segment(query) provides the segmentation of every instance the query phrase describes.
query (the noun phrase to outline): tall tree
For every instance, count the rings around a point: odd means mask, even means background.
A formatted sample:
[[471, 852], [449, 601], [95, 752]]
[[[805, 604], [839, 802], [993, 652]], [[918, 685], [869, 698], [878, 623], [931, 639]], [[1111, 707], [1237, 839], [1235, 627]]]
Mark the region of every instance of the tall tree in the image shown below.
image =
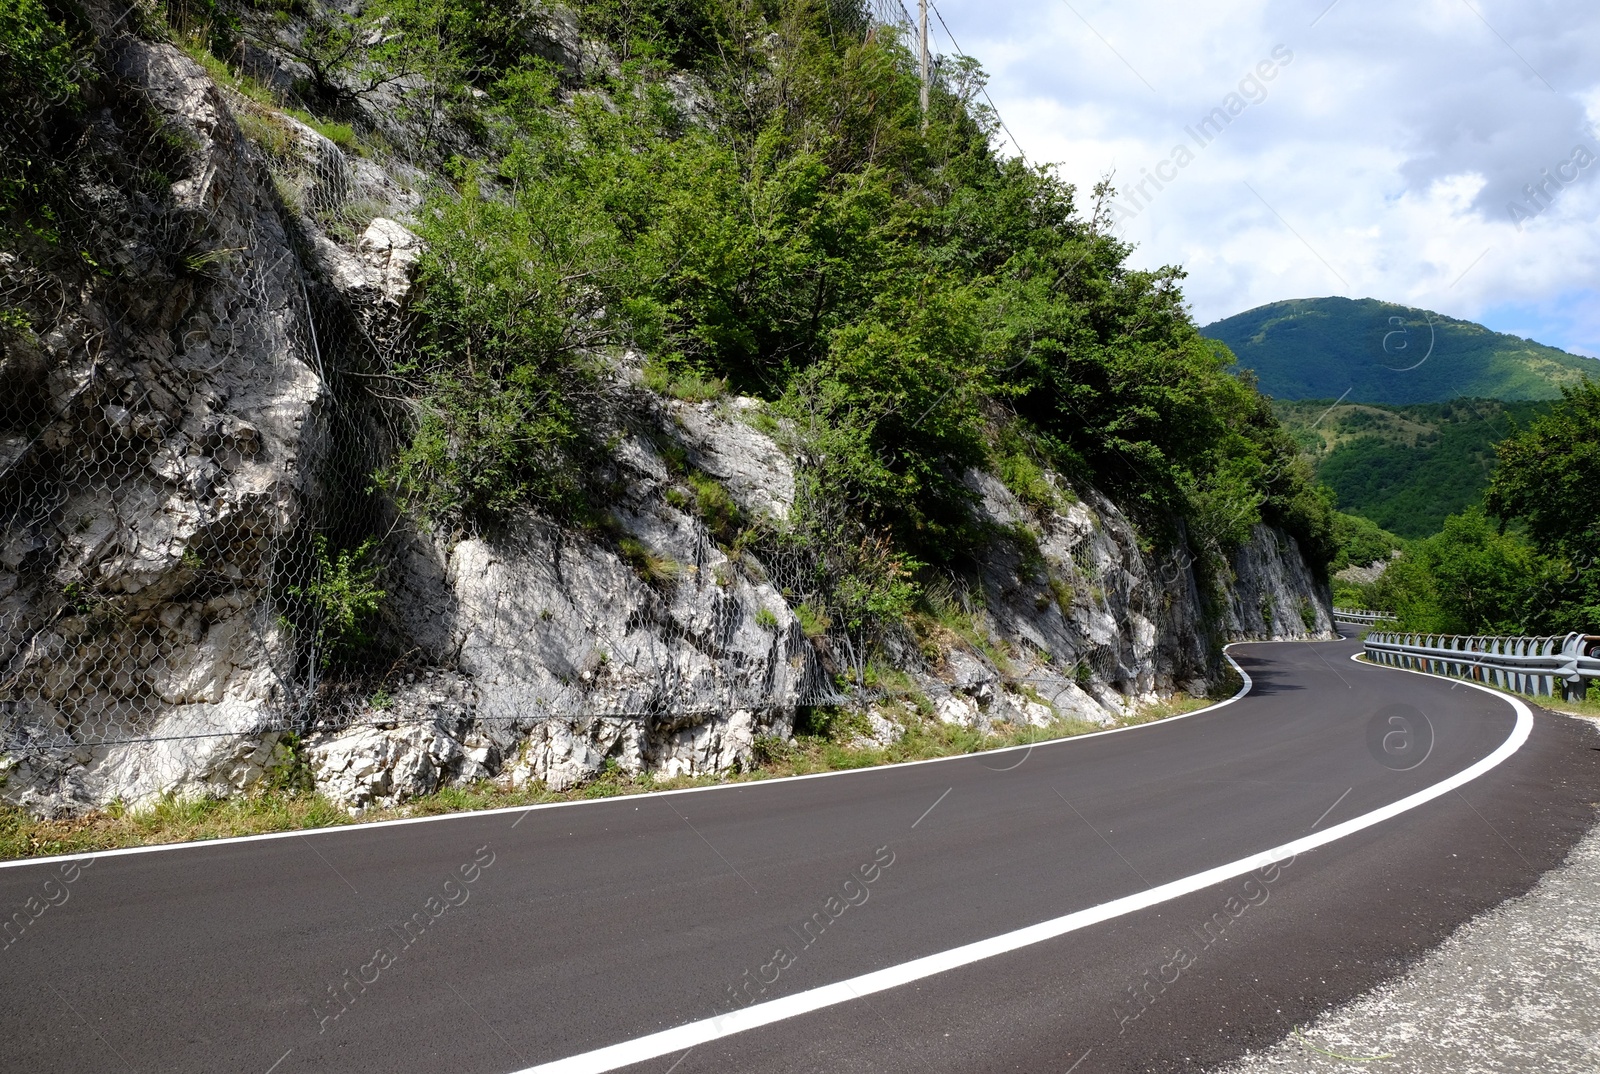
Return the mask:
[[1550, 601], [1571, 617], [1569, 629], [1600, 630], [1600, 384], [1587, 378], [1580, 386], [1563, 388], [1563, 400], [1549, 413], [1503, 441], [1498, 447], [1499, 465], [1486, 496], [1486, 506], [1503, 523], [1521, 519], [1537, 549], [1564, 564], [1566, 572]]

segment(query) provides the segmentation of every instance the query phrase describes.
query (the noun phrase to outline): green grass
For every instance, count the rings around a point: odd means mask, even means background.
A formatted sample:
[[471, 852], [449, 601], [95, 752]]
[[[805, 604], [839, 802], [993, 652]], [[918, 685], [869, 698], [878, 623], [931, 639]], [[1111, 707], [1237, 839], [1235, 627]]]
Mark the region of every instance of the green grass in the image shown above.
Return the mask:
[[[536, 782], [512, 791], [487, 780], [467, 786], [451, 786], [393, 807], [369, 809], [355, 816], [321, 796], [303, 791], [266, 791], [224, 799], [165, 798], [146, 808], [131, 811], [116, 805], [72, 818], [38, 820], [17, 806], [0, 805], [0, 861], [367, 823], [396, 819], [621, 796], [854, 769], [969, 754], [987, 750], [1045, 742], [1108, 729], [1100, 724], [1062, 716], [1042, 728], [997, 724], [989, 733], [924, 716], [914, 701], [906, 701], [898, 714], [906, 729], [899, 739], [887, 746], [856, 748], [846, 744], [861, 729], [859, 720], [844, 712], [811, 719], [809, 726], [822, 733], [796, 734], [791, 742], [768, 736], [757, 739], [753, 766], [720, 776], [682, 776], [664, 780], [649, 773], [631, 777], [610, 761], [592, 780], [557, 793]], [[1212, 702], [1180, 696], [1146, 708], [1110, 726], [1133, 726], [1189, 712]]]
[[1548, 710], [1592, 718], [1600, 719], [1600, 681], [1592, 681], [1588, 684], [1586, 696], [1569, 700], [1562, 700], [1557, 698], [1522, 695], [1534, 703]]
[[1598, 719], [1600, 719], [1600, 700], [1582, 699], [1567, 701], [1551, 698], [1528, 697], [1535, 704], [1552, 711]]
[[637, 539], [625, 537], [619, 540], [618, 546], [621, 557], [630, 564], [643, 580], [658, 590], [669, 590], [677, 584], [684, 572], [684, 565], [670, 557], [653, 551]]
[[[1198, 698], [1185, 695], [1178, 695], [1142, 709], [1136, 713], [1119, 721], [1119, 726], [1130, 726], [1144, 724], [1179, 715], [1190, 713], [1217, 703], [1212, 697]], [[1227, 691], [1230, 696], [1236, 687]]]
[[686, 402], [699, 403], [719, 398], [727, 392], [727, 380], [720, 378], [704, 376], [694, 372], [674, 370], [663, 364], [652, 362], [644, 366], [643, 377], [645, 385], [656, 393]]

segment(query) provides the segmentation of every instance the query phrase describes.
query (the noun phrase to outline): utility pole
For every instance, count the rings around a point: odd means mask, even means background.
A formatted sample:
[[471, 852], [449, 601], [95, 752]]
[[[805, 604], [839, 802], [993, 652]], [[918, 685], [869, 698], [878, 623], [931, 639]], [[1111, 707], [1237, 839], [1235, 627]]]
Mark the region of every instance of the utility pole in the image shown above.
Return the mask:
[[921, 114], [921, 127], [923, 134], [927, 131], [930, 96], [930, 59], [928, 43], [928, 0], [919, 0], [919, 26], [920, 48], [919, 52], [921, 88], [920, 94]]

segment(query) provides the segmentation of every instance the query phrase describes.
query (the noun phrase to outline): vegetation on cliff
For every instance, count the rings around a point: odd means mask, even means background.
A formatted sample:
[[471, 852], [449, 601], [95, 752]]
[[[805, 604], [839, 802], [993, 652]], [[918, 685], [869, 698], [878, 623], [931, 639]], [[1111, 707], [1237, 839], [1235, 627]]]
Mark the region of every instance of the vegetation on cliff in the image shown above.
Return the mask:
[[[566, 7], [467, 0], [171, 0], [164, 9], [134, 8], [140, 34], [174, 36], [224, 84], [302, 118], [348, 151], [402, 163], [426, 195], [410, 222], [428, 242], [402, 341], [377, 372], [410, 417], [410, 428], [376, 479], [421, 518], [453, 533], [495, 528], [530, 508], [604, 531], [617, 364], [625, 350], [643, 356], [645, 384], [678, 396], [752, 395], [799, 462], [797, 501], [787, 530], [762, 534], [810, 563], [820, 618], [850, 624], [901, 619], [913, 604], [923, 568], [959, 568], [988, 534], [975, 522], [966, 470], [992, 468], [1028, 505], [1047, 509], [1060, 494], [1044, 471], [1080, 478], [1110, 493], [1138, 523], [1152, 551], [1186, 541], [1217, 569], [1260, 520], [1286, 528], [1318, 569], [1333, 555], [1330, 502], [1261, 395], [1227, 370], [1232, 357], [1199, 334], [1182, 299], [1182, 269], [1136, 270], [1106, 224], [1107, 186], [1085, 196], [1050, 171], [995, 152], [981, 69], [967, 57], [940, 64], [927, 117], [919, 111], [916, 66], [898, 31], [874, 22], [860, 0], [584, 0]], [[28, 84], [34, 119], [83, 106], [76, 57], [94, 54], [88, 23], [62, 0], [26, 0], [0, 26], [15, 88]], [[12, 236], [48, 221], [48, 162], [69, 159], [44, 123], [8, 143], [5, 225]], [[272, 152], [284, 131], [252, 121], [245, 132]]]
[[1316, 562], [1330, 556], [1329, 509], [1262, 397], [1224, 370], [1230, 358], [1200, 337], [1182, 302], [1180, 269], [1139, 272], [1104, 225], [1101, 188], [1088, 203], [1048, 171], [992, 151], [993, 114], [979, 101], [983, 74], [968, 61], [944, 68], [923, 132], [912, 57], [897, 37], [850, 3], [578, 4], [581, 34], [606, 54], [578, 76], [534, 55], [499, 49], [497, 66], [473, 70], [483, 89], [481, 151], [451, 162], [457, 185], [430, 198], [420, 223], [431, 249], [423, 268], [415, 360], [401, 370], [423, 401], [424, 418], [390, 478], [424, 513], [480, 526], [530, 504], [581, 513], [593, 495], [579, 479], [594, 423], [586, 418], [605, 348], [637, 347], [662, 386], [720, 386], [758, 397], [792, 430], [803, 466], [795, 531], [815, 544], [847, 536], [866, 603], [901, 601], [875, 580], [958, 560], [976, 540], [962, 471], [985, 464], [1018, 477], [1046, 466], [1088, 478], [1120, 499], [1158, 544], [1186, 534], [1208, 550], [1226, 554], [1262, 519], [1287, 527]]

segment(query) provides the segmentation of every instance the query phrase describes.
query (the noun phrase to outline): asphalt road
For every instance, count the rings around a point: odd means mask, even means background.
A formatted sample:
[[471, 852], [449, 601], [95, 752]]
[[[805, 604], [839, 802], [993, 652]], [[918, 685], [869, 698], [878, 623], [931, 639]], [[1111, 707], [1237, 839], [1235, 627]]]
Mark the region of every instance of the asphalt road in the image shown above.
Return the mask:
[[[0, 868], [0, 911], [46, 908], [0, 955], [0, 1069], [33, 1071], [360, 1071], [507, 1074], [738, 1012], [783, 1011], [821, 988], [1135, 895], [1338, 826], [1442, 781], [1496, 752], [1514, 733], [1518, 716], [1505, 700], [1455, 683], [1350, 662], [1356, 642], [1241, 645], [1231, 651], [1256, 683], [1248, 696], [1217, 710], [1121, 732], [1001, 753], [822, 777], [496, 813]], [[1156, 1071], [1202, 1069], [1282, 1038], [1323, 1010], [1390, 978], [1472, 916], [1532, 886], [1591, 826], [1600, 789], [1600, 738], [1581, 722], [1536, 711], [1531, 736], [1510, 758], [1460, 788], [1291, 860], [948, 970], [616, 1069], [686, 1074], [704, 1071]], [[592, 1058], [567, 1069], [610, 1069]]]

